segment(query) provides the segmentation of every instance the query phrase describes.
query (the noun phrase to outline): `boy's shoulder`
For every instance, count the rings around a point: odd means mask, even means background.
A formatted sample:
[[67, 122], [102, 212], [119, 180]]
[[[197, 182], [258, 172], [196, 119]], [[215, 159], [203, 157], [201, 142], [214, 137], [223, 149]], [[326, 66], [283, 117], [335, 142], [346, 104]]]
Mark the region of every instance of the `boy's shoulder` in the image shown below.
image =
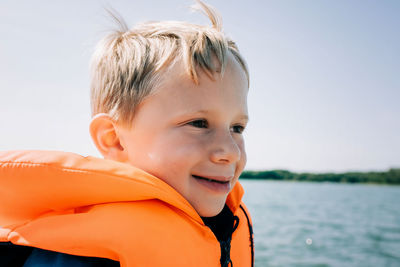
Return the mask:
[[[178, 192], [162, 180], [142, 170], [125, 163], [88, 156], [88, 157], [68, 152], [54, 151], [2, 151], [0, 155], [0, 169], [2, 188], [11, 194], [0, 194], [0, 200], [11, 205], [1, 205], [2, 214], [13, 213], [12, 218], [18, 217], [22, 220], [39, 216], [44, 213], [49, 211], [49, 207], [57, 211], [110, 203], [121, 203], [150, 200], [157, 200], [179, 209], [191, 216], [196, 217], [196, 213]], [[15, 216], [15, 211], [21, 212]], [[7, 224], [3, 219], [2, 225]]]

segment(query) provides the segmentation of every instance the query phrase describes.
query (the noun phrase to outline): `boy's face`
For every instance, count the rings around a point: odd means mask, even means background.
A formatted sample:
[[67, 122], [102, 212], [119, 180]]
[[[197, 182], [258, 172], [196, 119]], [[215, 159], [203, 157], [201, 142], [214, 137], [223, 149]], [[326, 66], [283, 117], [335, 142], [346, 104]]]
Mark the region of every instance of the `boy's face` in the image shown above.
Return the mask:
[[131, 128], [122, 127], [118, 129], [121, 145], [126, 151], [129, 163], [146, 171], [158, 177], [176, 189], [195, 209], [202, 216], [213, 216], [219, 213], [224, 206], [227, 196], [237, 181], [246, 163], [246, 156], [242, 131], [246, 125], [248, 119], [247, 102], [247, 78], [242, 69], [230, 53], [227, 66], [222, 79], [219, 74], [215, 74], [215, 81], [211, 80], [207, 75], [199, 71], [199, 85], [195, 85], [187, 76], [181, 64], [177, 64], [166, 75], [165, 81], [156, 89], [154, 93], [141, 103], [136, 114]]

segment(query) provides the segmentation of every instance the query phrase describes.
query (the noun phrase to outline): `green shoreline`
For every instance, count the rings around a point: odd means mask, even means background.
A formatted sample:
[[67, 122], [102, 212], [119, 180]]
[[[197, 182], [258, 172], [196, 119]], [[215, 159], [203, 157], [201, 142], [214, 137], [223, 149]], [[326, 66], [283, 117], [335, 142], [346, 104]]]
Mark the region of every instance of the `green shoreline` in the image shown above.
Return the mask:
[[292, 181], [326, 182], [347, 183], [368, 183], [381, 184], [400, 185], [400, 168], [392, 168], [387, 171], [383, 172], [356, 172], [334, 173], [300, 173], [292, 172], [285, 170], [277, 170], [255, 171], [243, 171], [240, 177], [242, 179], [275, 180]]

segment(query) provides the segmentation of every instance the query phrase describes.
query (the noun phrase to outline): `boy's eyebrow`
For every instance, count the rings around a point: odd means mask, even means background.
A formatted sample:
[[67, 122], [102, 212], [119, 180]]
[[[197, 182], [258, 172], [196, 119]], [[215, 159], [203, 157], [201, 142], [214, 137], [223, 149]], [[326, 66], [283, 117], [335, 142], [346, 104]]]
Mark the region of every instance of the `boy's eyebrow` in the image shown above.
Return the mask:
[[240, 120], [245, 120], [247, 123], [249, 120], [249, 116], [247, 115], [242, 115], [238, 117]]
[[[208, 110], [195, 110], [197, 111], [193, 111], [193, 113], [198, 114], [208, 114], [212, 113]], [[244, 114], [237, 117], [240, 120], [245, 120], [247, 123], [249, 120], [249, 116], [246, 114]]]

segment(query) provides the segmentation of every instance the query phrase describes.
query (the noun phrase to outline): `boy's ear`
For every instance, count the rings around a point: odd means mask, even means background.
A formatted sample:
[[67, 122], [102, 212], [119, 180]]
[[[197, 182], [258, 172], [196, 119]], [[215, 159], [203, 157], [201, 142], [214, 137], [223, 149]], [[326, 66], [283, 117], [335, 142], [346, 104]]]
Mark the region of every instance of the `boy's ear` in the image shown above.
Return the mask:
[[110, 159], [122, 162], [126, 162], [128, 158], [127, 152], [121, 144], [119, 135], [117, 130], [116, 125], [109, 115], [102, 113], [94, 116], [91, 121], [89, 128], [92, 139], [97, 148], [102, 155], [106, 159]]

